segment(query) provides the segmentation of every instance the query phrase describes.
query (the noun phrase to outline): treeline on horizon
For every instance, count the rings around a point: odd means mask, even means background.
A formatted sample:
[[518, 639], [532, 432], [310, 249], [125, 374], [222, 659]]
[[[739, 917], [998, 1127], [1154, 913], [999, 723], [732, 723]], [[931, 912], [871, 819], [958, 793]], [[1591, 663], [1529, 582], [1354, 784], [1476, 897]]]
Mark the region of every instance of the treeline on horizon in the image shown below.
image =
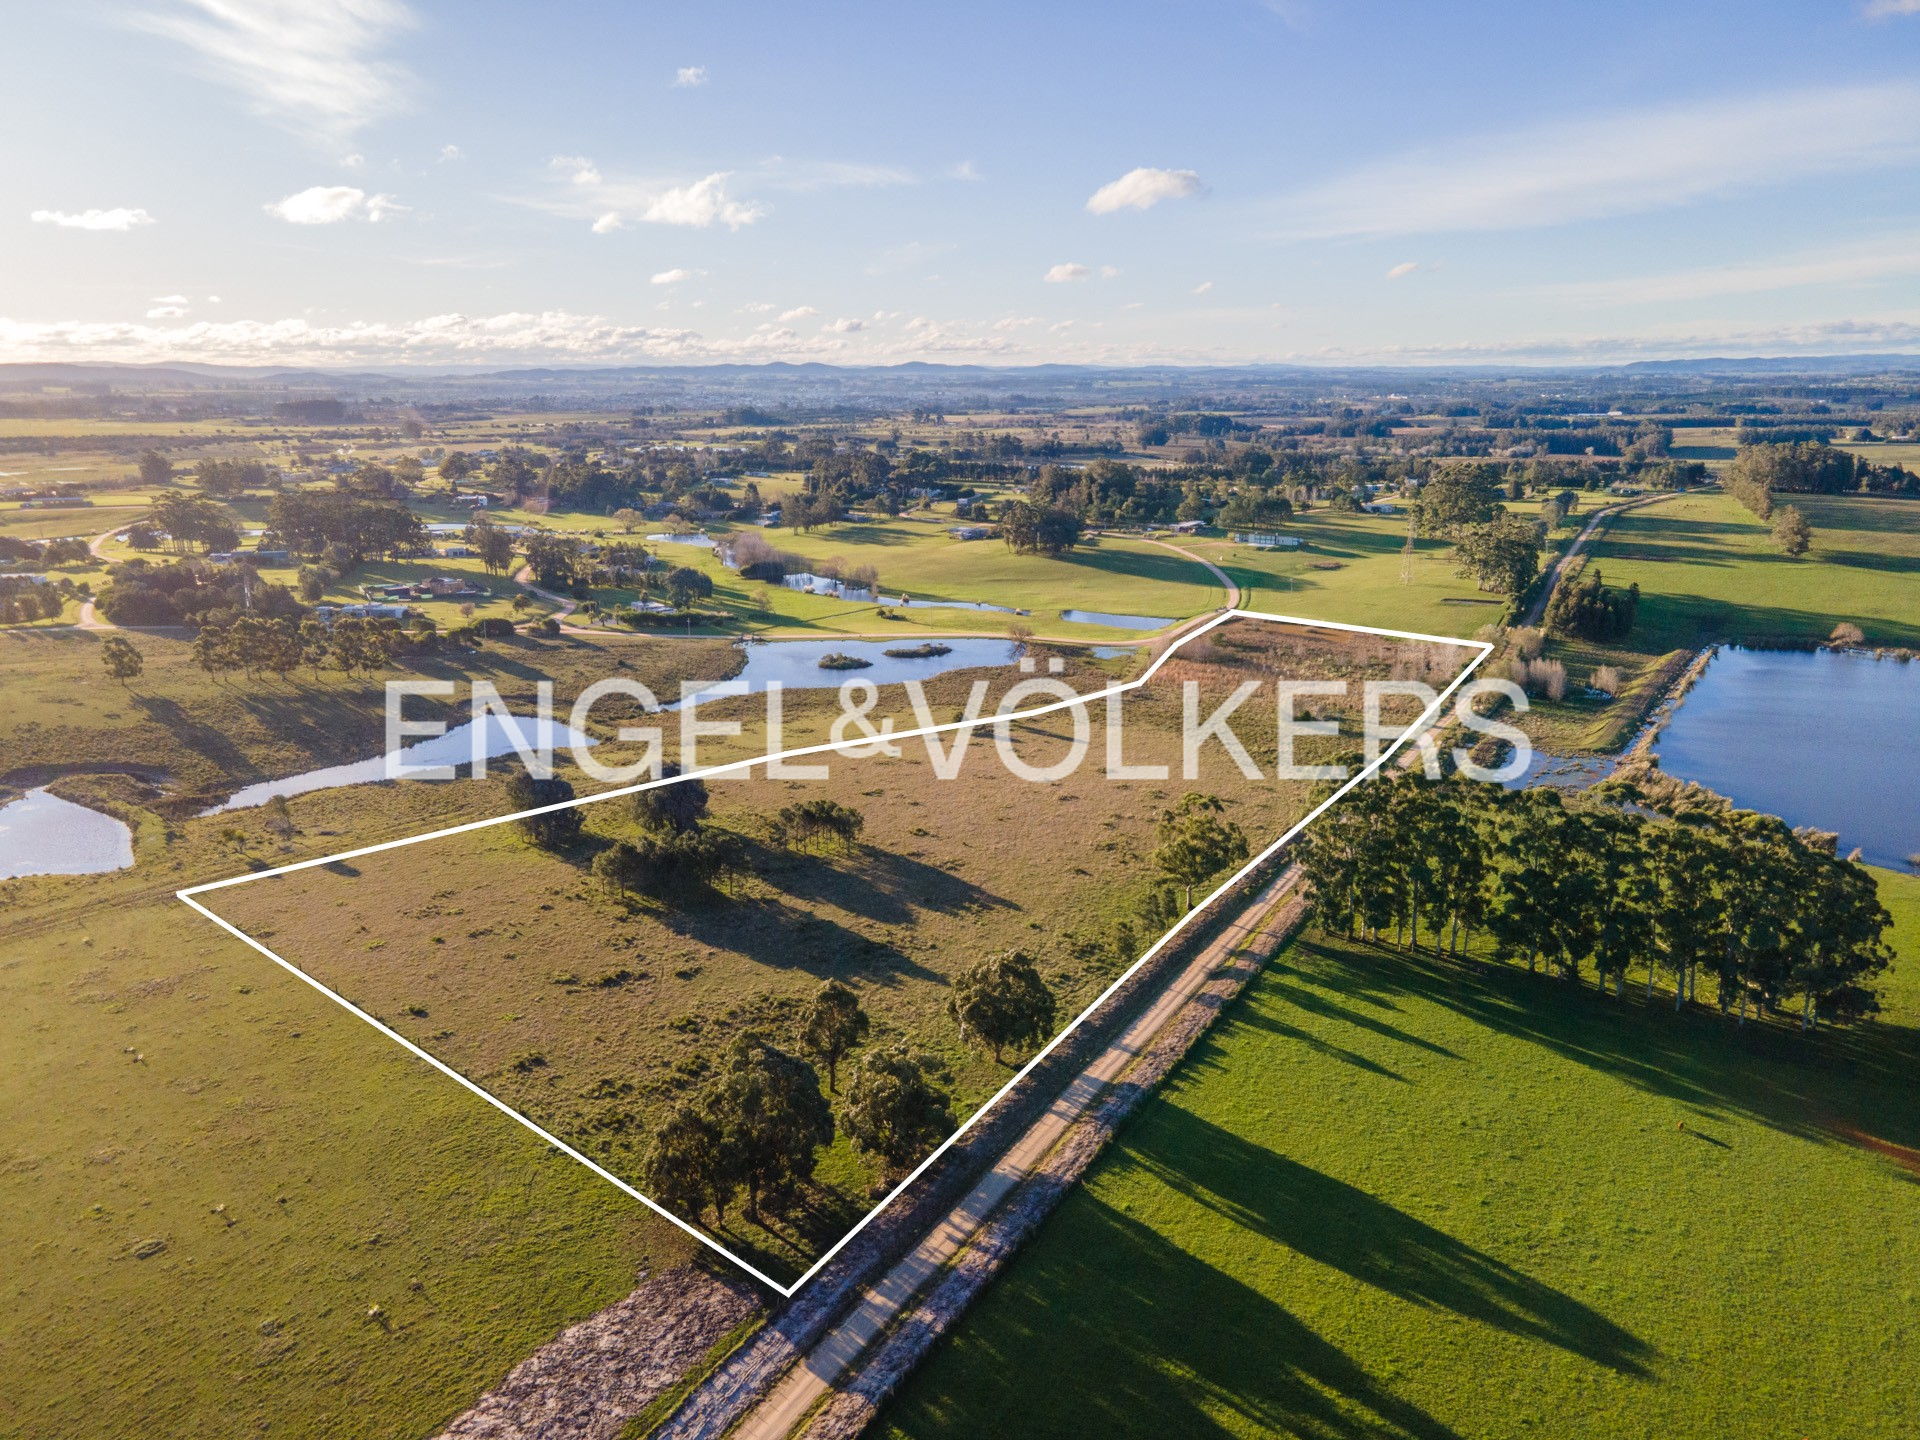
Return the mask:
[[1475, 954], [1501, 965], [1524, 963], [1578, 985], [1591, 972], [1599, 992], [1623, 996], [1635, 970], [1649, 999], [1660, 981], [1671, 987], [1676, 1008], [1698, 997], [1704, 979], [1720, 1012], [1740, 1018], [1793, 1014], [1801, 1026], [1861, 1021], [1880, 1009], [1872, 982], [1894, 959], [1884, 935], [1891, 921], [1867, 869], [1837, 854], [1833, 835], [1791, 829], [1778, 818], [1740, 810], [1664, 777], [1609, 780], [1571, 803], [1552, 787], [1515, 790], [1454, 776], [1441, 782], [1407, 773], [1360, 786], [1309, 828], [1292, 849], [1313, 887], [1321, 926], [1354, 937], [1453, 955]]

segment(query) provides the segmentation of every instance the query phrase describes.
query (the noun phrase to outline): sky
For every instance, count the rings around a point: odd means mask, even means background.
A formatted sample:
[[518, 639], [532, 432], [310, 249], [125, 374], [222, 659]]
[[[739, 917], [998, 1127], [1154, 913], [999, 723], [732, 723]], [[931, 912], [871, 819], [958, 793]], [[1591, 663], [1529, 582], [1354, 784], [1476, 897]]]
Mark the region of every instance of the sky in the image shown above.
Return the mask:
[[0, 98], [0, 360], [180, 361], [348, 366], [759, 362], [1547, 364], [1693, 355], [1920, 351], [1920, 0], [1770, 0], [1546, 5], [1518, 0], [1211, 0], [942, 5], [554, 0], [64, 0], [9, 15], [9, 78]]

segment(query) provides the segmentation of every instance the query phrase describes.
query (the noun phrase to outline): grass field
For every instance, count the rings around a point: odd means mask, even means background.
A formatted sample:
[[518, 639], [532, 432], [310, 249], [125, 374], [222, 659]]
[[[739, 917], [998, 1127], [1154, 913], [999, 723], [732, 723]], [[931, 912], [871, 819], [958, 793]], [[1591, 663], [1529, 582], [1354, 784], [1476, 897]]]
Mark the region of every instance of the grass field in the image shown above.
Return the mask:
[[[1150, 888], [1157, 818], [1189, 790], [1218, 795], [1253, 842], [1279, 835], [1307, 806], [1305, 785], [1244, 778], [1218, 747], [1207, 747], [1197, 778], [1181, 778], [1178, 685], [1158, 678], [1128, 704], [1128, 759], [1172, 766], [1172, 780], [1110, 781], [1094, 765], [1044, 786], [1011, 774], [977, 733], [962, 776], [941, 780], [922, 741], [904, 741], [900, 758], [836, 759], [830, 777], [803, 782], [757, 775], [712, 783], [713, 824], [745, 842], [748, 871], [733, 893], [630, 904], [613, 898], [587, 871], [596, 852], [635, 832], [624, 805], [587, 806], [583, 839], [559, 854], [533, 850], [513, 826], [448, 837], [379, 857], [301, 872], [205, 896], [210, 907], [612, 1169], [635, 1181], [652, 1119], [711, 1075], [714, 1058], [738, 1032], [791, 1033], [801, 1008], [827, 977], [853, 985], [883, 1036], [903, 1038], [944, 1065], [961, 1118], [1004, 1083], [1009, 1069], [963, 1043], [943, 1011], [950, 977], [981, 958], [1025, 948], [1057, 995], [1060, 1023], [1082, 1010], [1119, 971], [1124, 958], [1092, 951]], [[823, 1184], [792, 1226], [760, 1227], [736, 1212], [721, 1237], [771, 1271], [791, 1276], [854, 1221], [879, 1173], [842, 1142], [823, 1161]], [[767, 822], [782, 805], [825, 796], [861, 811], [862, 843], [847, 853], [792, 853], [767, 837]], [[1279, 651], [1280, 672], [1299, 679], [1349, 672], [1351, 645], [1336, 641], [1331, 669], [1316, 638], [1304, 654]], [[1071, 735], [1062, 721], [1019, 726], [1020, 751], [1048, 764]], [[1216, 701], [1248, 670], [1177, 661]], [[1241, 726], [1256, 754], [1271, 749], [1271, 716]], [[1077, 689], [1097, 688], [1098, 675], [1067, 674]]]
[[[1737, 1030], [1717, 1017], [1609, 1002], [1516, 972], [1482, 973], [1310, 935], [1283, 953], [905, 1390], [877, 1431], [892, 1440], [981, 1435], [1017, 1414], [1023, 1436], [1474, 1437], [1803, 1436], [1823, 1440], [1907, 1437], [1920, 1421], [1907, 1360], [1920, 1333], [1920, 1131], [1915, 1104], [1917, 990], [1904, 978], [1890, 1020], [1861, 1038]], [[1920, 960], [1920, 880], [1884, 877], [1904, 916], [1902, 950]]]
[[1813, 549], [1798, 560], [1781, 554], [1770, 538], [1770, 529], [1728, 496], [1711, 493], [1678, 498], [1621, 515], [1589, 551], [1611, 585], [1640, 584], [1644, 597], [1630, 647], [1646, 656], [1712, 639], [1824, 639], [1838, 620], [1858, 622], [1873, 644], [1920, 647], [1920, 501], [1876, 497], [1786, 496], [1780, 502], [1799, 505], [1814, 528]]

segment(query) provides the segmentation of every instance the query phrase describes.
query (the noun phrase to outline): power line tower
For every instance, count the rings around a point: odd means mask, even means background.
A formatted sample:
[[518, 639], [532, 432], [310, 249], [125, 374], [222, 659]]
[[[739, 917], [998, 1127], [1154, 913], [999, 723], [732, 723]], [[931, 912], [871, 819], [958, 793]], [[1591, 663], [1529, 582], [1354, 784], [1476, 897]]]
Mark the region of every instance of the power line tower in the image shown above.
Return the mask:
[[1400, 580], [1403, 585], [1411, 584], [1414, 576], [1415, 554], [1415, 519], [1413, 511], [1409, 508], [1406, 534], [1402, 550], [1402, 560]]

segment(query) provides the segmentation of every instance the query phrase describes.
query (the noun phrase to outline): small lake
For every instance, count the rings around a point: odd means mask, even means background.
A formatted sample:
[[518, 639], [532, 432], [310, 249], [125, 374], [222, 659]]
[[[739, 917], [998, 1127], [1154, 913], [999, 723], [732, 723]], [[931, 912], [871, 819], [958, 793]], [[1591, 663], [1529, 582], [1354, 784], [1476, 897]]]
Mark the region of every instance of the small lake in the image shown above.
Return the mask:
[[[990, 638], [957, 638], [935, 642], [952, 647], [949, 654], [911, 658], [887, 657], [884, 650], [908, 648], [923, 642], [911, 634], [892, 640], [767, 641], [744, 646], [746, 664], [734, 680], [747, 682], [750, 693], [763, 693], [771, 681], [789, 690], [837, 687], [848, 680], [861, 679], [880, 685], [927, 678], [952, 670], [1015, 664], [1020, 654], [1019, 642]], [[852, 670], [822, 669], [819, 660], [835, 652], [870, 661], [869, 667]]]
[[[479, 758], [495, 759], [515, 751], [515, 739], [499, 716], [488, 715], [481, 721], [450, 727], [444, 735], [418, 740], [402, 747], [395, 757], [396, 764], [414, 770], [422, 767], [471, 765]], [[200, 812], [202, 816], [256, 807], [279, 795], [289, 797], [320, 790], [389, 780], [388, 756], [384, 753], [362, 761], [313, 770], [279, 780], [260, 782], [243, 788], [221, 804]], [[588, 747], [596, 743], [593, 737], [558, 721], [540, 722], [531, 717], [522, 717], [518, 727], [537, 748], [563, 751]]]
[[43, 788], [29, 791], [20, 798], [0, 806], [0, 880], [35, 875], [66, 875], [103, 873], [133, 866], [132, 832], [124, 822], [96, 810], [59, 798]]
[[1842, 855], [1858, 846], [1871, 864], [1904, 869], [1906, 857], [1920, 848], [1920, 665], [1866, 654], [1834, 651], [1761, 651], [1724, 647], [1713, 658], [1656, 742], [1662, 770], [1724, 794], [1740, 807], [1776, 815], [1791, 824], [1839, 832]]
[[1069, 609], [1060, 612], [1061, 619], [1075, 623], [1103, 625], [1118, 628], [1149, 630], [1159, 629], [1174, 624], [1174, 618]]
[[683, 544], [711, 548], [717, 545], [713, 537], [701, 533], [679, 534], [657, 533], [647, 535], [645, 540], [655, 543]]

